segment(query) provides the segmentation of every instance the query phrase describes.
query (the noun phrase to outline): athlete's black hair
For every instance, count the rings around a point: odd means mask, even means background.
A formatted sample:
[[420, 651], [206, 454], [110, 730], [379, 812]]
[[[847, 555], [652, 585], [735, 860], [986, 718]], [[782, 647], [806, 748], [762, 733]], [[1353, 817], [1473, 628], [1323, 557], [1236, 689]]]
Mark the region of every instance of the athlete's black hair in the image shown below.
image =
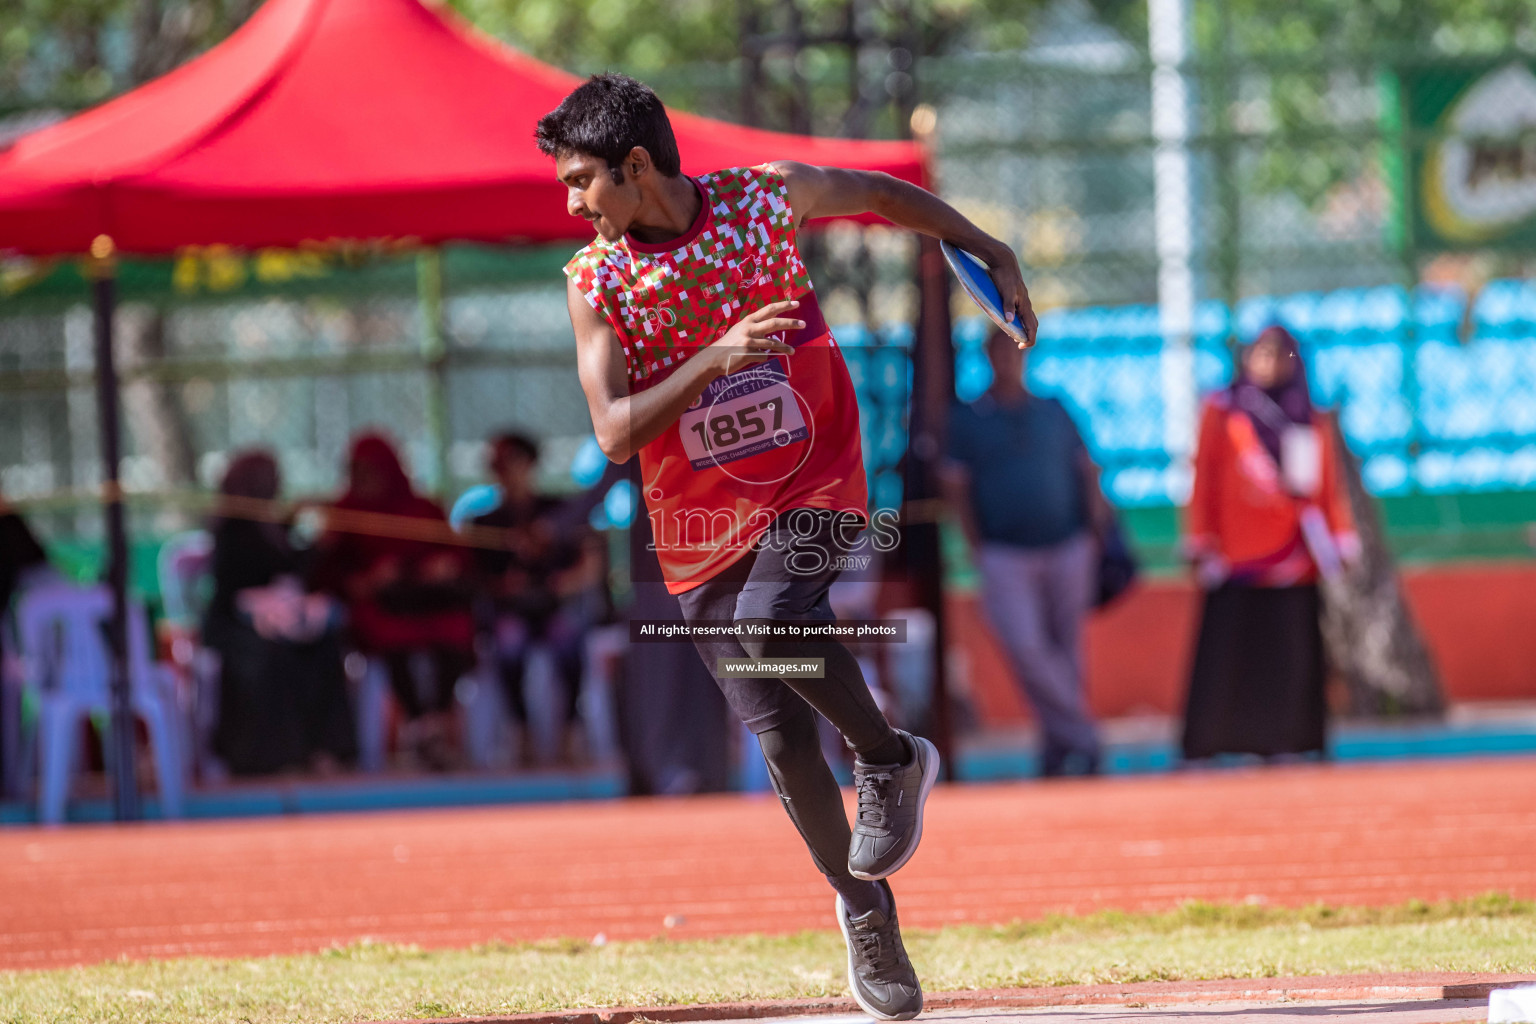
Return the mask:
[[680, 174], [680, 158], [672, 127], [662, 102], [648, 86], [620, 72], [595, 75], [568, 95], [555, 110], [541, 117], [534, 133], [540, 151], [551, 158], [574, 152], [605, 159], [616, 182], [623, 182], [623, 162], [633, 148], [644, 146], [657, 170], [669, 178]]
[[505, 430], [492, 435], [490, 442], [494, 454], [504, 448], [509, 448], [523, 455], [529, 462], [536, 463], [539, 457], [539, 451], [537, 443], [526, 435], [512, 430]]

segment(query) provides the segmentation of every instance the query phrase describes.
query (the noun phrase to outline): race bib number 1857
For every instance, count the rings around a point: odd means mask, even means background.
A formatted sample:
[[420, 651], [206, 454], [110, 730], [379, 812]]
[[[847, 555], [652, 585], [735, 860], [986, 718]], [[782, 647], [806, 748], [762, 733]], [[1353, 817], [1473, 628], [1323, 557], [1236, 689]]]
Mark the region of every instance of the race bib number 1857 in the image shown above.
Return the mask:
[[715, 379], [678, 422], [683, 446], [694, 470], [700, 470], [805, 440], [810, 436], [781, 360], [777, 358]]

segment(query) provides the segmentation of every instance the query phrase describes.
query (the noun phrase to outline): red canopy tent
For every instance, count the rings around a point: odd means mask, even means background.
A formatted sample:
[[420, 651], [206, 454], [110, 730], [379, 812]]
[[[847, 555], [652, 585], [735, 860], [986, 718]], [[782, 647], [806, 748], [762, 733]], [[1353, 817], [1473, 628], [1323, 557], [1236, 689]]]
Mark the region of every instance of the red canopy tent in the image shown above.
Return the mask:
[[[507, 243], [586, 239], [591, 227], [565, 213], [564, 192], [532, 140], [536, 118], [554, 107], [580, 80], [484, 37], [450, 13], [414, 0], [268, 0], [247, 24], [207, 54], [118, 99], [22, 138], [0, 155], [0, 254], [91, 254], [95, 259], [96, 350], [109, 556], [108, 579], [118, 604], [112, 634], [115, 750], [132, 751], [132, 725], [124, 666], [127, 545], [118, 480], [120, 443], [113, 346], [111, 254], [168, 255], [185, 246], [289, 247], [312, 241], [378, 239]], [[673, 120], [686, 171], [693, 173], [781, 158], [885, 171], [921, 185], [927, 179], [922, 151], [912, 143], [831, 140], [770, 133], [677, 113]], [[138, 816], [132, 767], [114, 771], [118, 817]]]
[[[589, 225], [567, 214], [551, 161], [533, 145], [533, 124], [581, 81], [479, 34], [452, 14], [411, 0], [269, 0], [242, 29], [208, 53], [152, 83], [77, 117], [25, 136], [0, 156], [0, 249], [30, 254], [85, 253], [97, 235], [109, 235], [119, 253], [166, 254], [188, 245], [221, 243], [238, 247], [291, 246], [308, 240], [410, 238], [429, 244], [451, 240], [497, 242], [589, 238]], [[914, 143], [822, 139], [771, 133], [678, 113], [673, 118], [686, 171], [695, 173], [778, 158], [881, 170], [920, 184], [925, 181], [923, 154]]]

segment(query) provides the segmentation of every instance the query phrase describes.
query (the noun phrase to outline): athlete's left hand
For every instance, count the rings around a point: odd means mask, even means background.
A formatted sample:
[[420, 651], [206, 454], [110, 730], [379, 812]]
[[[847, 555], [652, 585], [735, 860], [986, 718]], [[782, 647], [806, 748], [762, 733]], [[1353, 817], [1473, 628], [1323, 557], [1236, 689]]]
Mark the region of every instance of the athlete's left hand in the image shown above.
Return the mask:
[[1038, 328], [1038, 321], [1033, 309], [1017, 257], [1011, 248], [1001, 242], [977, 253], [989, 267], [990, 274], [1002, 300], [1005, 314], [1011, 319], [1016, 311], [1031, 345], [1034, 341]]
[[795, 349], [783, 340], [787, 332], [804, 329], [807, 322], [783, 315], [800, 306], [798, 300], [781, 300], [747, 313], [722, 336], [697, 355], [712, 361], [713, 377], [734, 373], [741, 369], [763, 362], [776, 355], [792, 355]]

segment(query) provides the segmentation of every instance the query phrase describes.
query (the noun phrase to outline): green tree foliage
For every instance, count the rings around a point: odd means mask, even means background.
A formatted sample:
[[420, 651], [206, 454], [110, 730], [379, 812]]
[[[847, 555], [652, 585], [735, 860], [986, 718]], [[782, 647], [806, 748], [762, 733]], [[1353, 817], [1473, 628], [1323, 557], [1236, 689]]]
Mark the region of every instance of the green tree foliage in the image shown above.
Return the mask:
[[[1521, 50], [1536, 51], [1536, 0], [1240, 0], [1191, 0], [1194, 53], [1207, 132], [1233, 132], [1270, 139], [1244, 175], [1245, 186], [1256, 191], [1291, 191], [1310, 205], [1325, 201], [1340, 186], [1372, 173], [1381, 153], [1370, 137], [1380, 124], [1379, 75], [1404, 60], [1451, 59]], [[1147, 39], [1146, 0], [1092, 0], [1100, 16], [1134, 42]]]
[[42, 101], [85, 105], [157, 77], [217, 42], [247, 18], [260, 0], [8, 0], [0, 5], [0, 95], [14, 105]]
[[642, 74], [682, 62], [728, 60], [734, 56], [737, 22], [734, 4], [708, 0], [451, 0], [452, 6], [485, 31], [540, 58], [574, 70], [588, 72], [614, 67]]
[[[1373, 52], [1395, 47], [1453, 56], [1517, 49], [1536, 49], [1536, 0], [1293, 0], [1284, 4], [1263, 0], [1192, 0], [1196, 43], [1202, 56], [1211, 56], [1226, 43], [1233, 57], [1292, 56], [1313, 58]], [[1147, 38], [1146, 0], [1091, 0], [1100, 17], [1135, 41]]]
[[[810, 36], [830, 36], [846, 32], [850, 0], [562, 0], [446, 0], [479, 28], [537, 57], [583, 73], [613, 67], [644, 76], [699, 62], [722, 64], [739, 59], [744, 23], [754, 17], [762, 33], [789, 33], [797, 26]], [[0, 96], [12, 101], [37, 100], [91, 102], [142, 83], [216, 43], [247, 18], [261, 0], [8, 0], [0, 5]], [[858, 0], [858, 25], [867, 36], [910, 39], [919, 52], [938, 52], [963, 40], [989, 49], [1021, 44], [1028, 14], [1041, 0]]]
[[451, 4], [485, 30], [533, 54], [566, 67], [586, 71], [615, 66], [639, 75], [668, 70], [681, 62], [730, 62], [740, 57], [742, 32], [753, 22], [758, 33], [790, 35], [797, 30], [823, 40], [848, 32], [851, 17], [858, 32], [868, 38], [907, 39], [922, 53], [938, 53], [964, 42], [985, 49], [1011, 48], [1024, 42], [1028, 15], [1040, 6], [1040, 0], [823, 0], [565, 0], [450, 0]]
[[909, 72], [917, 56], [948, 52], [963, 45], [994, 49], [1021, 46], [1029, 17], [1041, 0], [574, 0], [449, 0], [457, 9], [482, 28], [524, 50], [577, 72], [622, 69], [655, 84], [669, 103], [709, 115], [820, 134], [889, 135], [900, 130], [901, 104], [911, 99]]
[[[742, 58], [745, 35], [766, 39], [764, 58], [770, 84], [844, 80], [852, 76], [847, 47], [832, 40], [854, 28], [863, 39], [882, 39], [917, 56], [966, 49], [1005, 50], [1024, 45], [1031, 22], [1045, 0], [446, 0], [480, 29], [542, 59], [582, 73], [615, 67], [638, 75], [679, 79], [687, 65], [705, 65], [710, 84], [682, 91], [683, 104], [729, 110], [718, 83], [738, 80], [725, 66]], [[1204, 64], [1225, 58], [1239, 66], [1256, 62], [1271, 78], [1269, 117], [1281, 128], [1336, 122], [1337, 76], [1321, 65], [1333, 55], [1412, 49], [1454, 55], [1536, 46], [1536, 0], [1294, 0], [1281, 4], [1260, 0], [1193, 0], [1197, 53]], [[6, 0], [0, 4], [0, 100], [12, 106], [41, 101], [83, 104], [117, 93], [162, 73], [218, 41], [248, 16], [261, 0]], [[1146, 0], [1092, 0], [1101, 17], [1136, 44], [1146, 39]], [[799, 60], [782, 44], [797, 35], [825, 41], [800, 52]], [[903, 70], [899, 58], [890, 67], [861, 68], [875, 77]], [[1285, 57], [1299, 62], [1287, 71]]]
[[[1265, 3], [1261, 0], [1225, 0], [1233, 50], [1239, 54], [1321, 55], [1379, 51], [1385, 48], [1409, 49], [1452, 56], [1480, 52], [1487, 53], [1536, 44], [1536, 3], [1531, 0], [1306, 0], [1284, 4]], [[1213, 1], [1201, 3], [1202, 50], [1220, 44], [1219, 16]]]

